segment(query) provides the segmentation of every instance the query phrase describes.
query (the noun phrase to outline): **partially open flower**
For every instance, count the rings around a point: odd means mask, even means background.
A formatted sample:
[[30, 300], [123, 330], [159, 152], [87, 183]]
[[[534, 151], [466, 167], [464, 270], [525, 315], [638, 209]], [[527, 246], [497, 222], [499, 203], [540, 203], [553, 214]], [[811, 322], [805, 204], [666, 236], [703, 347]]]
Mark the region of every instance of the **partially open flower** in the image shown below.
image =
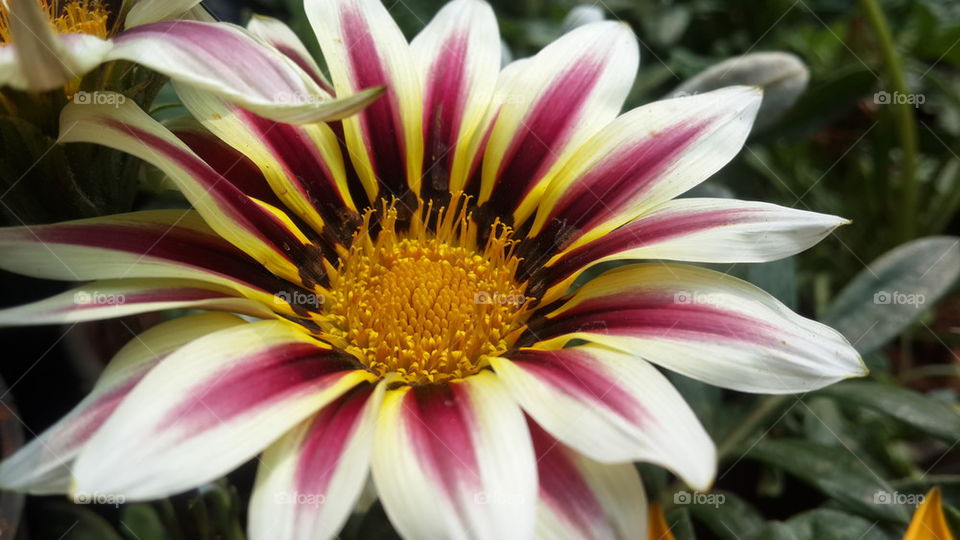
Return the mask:
[[[454, 0], [409, 44], [376, 0], [308, 0], [307, 5], [338, 95], [382, 84], [385, 98], [342, 122], [297, 127], [270, 121], [194, 87], [177, 85], [183, 102], [204, 128], [171, 132], [130, 103], [117, 107], [68, 107], [62, 118], [63, 140], [101, 143], [137, 155], [167, 173], [195, 209], [143, 212], [0, 232], [1, 268], [41, 277], [96, 281], [42, 302], [0, 312], [6, 325], [69, 322], [172, 308], [219, 310], [265, 319], [256, 323], [216, 312], [174, 320], [143, 333], [113, 360], [96, 389], [74, 412], [0, 467], [0, 484], [36, 492], [111, 493], [138, 500], [169, 496], [220, 476], [264, 451], [249, 515], [252, 538], [326, 538], [336, 536], [363, 488], [369, 471], [391, 522], [404, 537], [528, 538], [534, 534], [567, 538], [631, 537], [646, 529], [646, 500], [634, 461], [661, 464], [698, 490], [710, 488], [716, 469], [715, 447], [691, 410], [655, 365], [741, 392], [805, 392], [866, 371], [855, 350], [834, 330], [797, 315], [764, 291], [721, 273], [675, 262], [763, 262], [791, 255], [818, 242], [844, 219], [757, 202], [674, 198], [712, 175], [740, 151], [760, 103], [760, 91], [744, 86], [659, 102], [619, 115], [638, 66], [637, 40], [623, 23], [597, 22], [577, 27], [537, 54], [499, 69], [500, 42], [492, 10], [479, 0]], [[261, 29], [303, 66], [315, 66], [279, 22], [260, 20]], [[607, 260], [621, 263], [575, 289], [575, 282]]]

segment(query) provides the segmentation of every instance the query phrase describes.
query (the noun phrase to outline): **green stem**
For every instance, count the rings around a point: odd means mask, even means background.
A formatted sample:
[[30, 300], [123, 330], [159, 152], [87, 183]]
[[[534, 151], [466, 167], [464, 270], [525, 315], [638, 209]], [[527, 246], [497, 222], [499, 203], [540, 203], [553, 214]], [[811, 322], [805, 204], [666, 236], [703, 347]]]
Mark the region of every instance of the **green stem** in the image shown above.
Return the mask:
[[917, 128], [912, 104], [907, 102], [908, 93], [903, 69], [886, 16], [876, 0], [859, 0], [878, 42], [892, 90], [891, 96], [900, 95], [901, 99], [892, 99], [890, 104], [894, 109], [898, 138], [903, 155], [900, 218], [900, 232], [904, 241], [915, 237], [919, 186], [917, 179], [918, 146], [917, 139]]

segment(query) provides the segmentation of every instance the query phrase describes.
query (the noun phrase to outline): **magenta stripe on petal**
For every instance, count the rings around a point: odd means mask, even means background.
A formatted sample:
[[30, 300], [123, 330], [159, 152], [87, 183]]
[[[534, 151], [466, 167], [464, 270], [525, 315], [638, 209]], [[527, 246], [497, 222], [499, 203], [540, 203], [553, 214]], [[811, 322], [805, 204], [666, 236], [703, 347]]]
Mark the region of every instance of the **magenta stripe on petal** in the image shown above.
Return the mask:
[[479, 472], [472, 427], [476, 422], [470, 397], [463, 383], [452, 383], [447, 385], [416, 387], [406, 394], [403, 405], [406, 427], [411, 437], [416, 459], [438, 485], [442, 485], [448, 496], [453, 498], [465, 488], [477, 488], [480, 484]]
[[389, 76], [368, 24], [361, 13], [355, 8], [345, 6], [340, 15], [343, 34], [355, 88], [359, 89], [386, 86], [386, 94], [357, 115], [374, 172], [381, 185], [389, 191], [388, 195], [404, 195], [407, 185], [406, 176], [404, 135], [395, 86]]
[[449, 185], [449, 175], [452, 170], [454, 154], [462, 122], [468, 94], [467, 67], [468, 35], [462, 32], [447, 37], [440, 47], [441, 53], [429, 70], [425, 92], [424, 112], [425, 168], [428, 180], [425, 182], [432, 190], [445, 191]]
[[314, 82], [330, 95], [334, 95], [334, 91], [327, 81], [324, 80], [311, 64], [309, 60], [303, 57], [299, 52], [288, 46], [275, 42], [271, 43], [280, 53], [289, 58], [299, 67], [312, 78]]
[[598, 60], [584, 59], [558, 76], [544, 93], [519, 125], [511, 143], [504, 155], [498, 171], [498, 178], [491, 196], [491, 205], [506, 214], [510, 214], [517, 204], [557, 160], [564, 144], [570, 137], [577, 124], [584, 106], [599, 79], [605, 63]]
[[201, 134], [196, 132], [181, 130], [173, 133], [206, 163], [210, 166], [219, 174], [245, 194], [278, 207], [282, 207], [282, 203], [277, 198], [259, 168], [247, 157], [214, 136]]
[[[328, 495], [327, 491], [342, 458], [351, 459], [343, 453], [360, 423], [364, 409], [371, 392], [369, 386], [355, 390], [322, 409], [313, 420], [298, 451], [299, 455], [294, 478], [295, 491], [300, 494], [310, 495], [312, 500], [322, 501]], [[297, 514], [301, 517], [307, 517], [302, 513]]]
[[706, 211], [692, 210], [680, 213], [666, 212], [660, 215], [654, 214], [632, 222], [613, 231], [596, 240], [575, 248], [565, 255], [552, 267], [546, 270], [550, 277], [550, 282], [558, 282], [589, 264], [602, 258], [621, 252], [665, 241], [711, 228], [725, 226], [745, 221], [758, 212], [751, 209], [723, 209]]
[[510, 357], [522, 369], [553, 387], [558, 391], [580, 400], [601, 404], [635, 424], [642, 425], [647, 418], [645, 411], [641, 404], [616, 381], [586, 361], [590, 356], [587, 352], [573, 348], [549, 351], [528, 349]]
[[608, 159], [600, 162], [574, 183], [558, 202], [551, 214], [552, 220], [580, 230], [589, 230], [605, 221], [650, 190], [669, 168], [676, 158], [686, 150], [710, 125], [711, 120], [677, 125], [668, 130], [637, 142], [630, 147], [621, 149]]
[[259, 351], [240, 359], [234, 364], [225, 367], [185, 393], [185, 401], [167, 414], [160, 424], [162, 430], [178, 428], [183, 439], [217, 426], [243, 414], [256, 412], [286, 399], [322, 391], [354, 369], [354, 364], [346, 357], [307, 343], [291, 343]]
[[164, 261], [202, 270], [232, 280], [237, 280], [258, 289], [271, 292], [288, 288], [289, 284], [266, 271], [260, 264], [238, 249], [220, 238], [182, 227], [164, 224], [67, 224], [36, 226], [23, 235], [25, 241], [39, 241], [44, 243], [73, 245], [117, 251]]
[[347, 204], [341, 196], [332, 172], [324, 161], [316, 145], [302, 129], [293, 125], [272, 121], [241, 109], [235, 110], [284, 168], [286, 176], [303, 189], [306, 199], [317, 208], [326, 221], [336, 223], [342, 218]]
[[583, 332], [654, 339], [713, 342], [720, 341], [781, 348], [787, 346], [781, 342], [783, 331], [763, 321], [715, 305], [710, 296], [696, 291], [670, 291], [659, 293], [624, 293], [588, 300], [552, 319], [541, 321], [532, 330], [541, 340], [576, 332]]
[[[172, 289], [158, 289], [140, 292], [126, 292], [122, 294], [123, 301], [119, 305], [128, 305], [148, 303], [179, 302], [192, 302], [220, 298], [231, 298], [236, 296], [206, 289], [198, 288], [176, 288]], [[108, 307], [110, 304], [92, 302], [87, 304], [76, 304], [58, 309], [57, 312], [67, 313], [99, 308]]]
[[528, 423], [537, 461], [541, 501], [549, 506], [555, 515], [565, 518], [582, 533], [583, 537], [591, 537], [593, 530], [592, 523], [604, 520], [604, 510], [577, 466], [571, 458], [569, 451], [532, 420], [528, 417]]

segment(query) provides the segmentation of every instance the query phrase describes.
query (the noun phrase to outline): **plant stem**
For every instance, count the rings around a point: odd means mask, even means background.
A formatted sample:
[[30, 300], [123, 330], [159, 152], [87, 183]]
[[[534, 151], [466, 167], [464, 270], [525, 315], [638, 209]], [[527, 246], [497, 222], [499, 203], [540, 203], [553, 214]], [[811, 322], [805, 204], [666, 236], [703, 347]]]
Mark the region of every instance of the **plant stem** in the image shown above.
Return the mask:
[[[903, 155], [901, 184], [900, 231], [903, 241], [914, 238], [916, 234], [917, 206], [918, 202], [917, 159], [918, 153], [917, 130], [913, 107], [907, 100], [908, 94], [902, 65], [885, 15], [876, 0], [859, 0], [878, 42], [892, 90], [890, 104], [893, 108], [899, 142]], [[902, 97], [896, 99], [897, 94]]]

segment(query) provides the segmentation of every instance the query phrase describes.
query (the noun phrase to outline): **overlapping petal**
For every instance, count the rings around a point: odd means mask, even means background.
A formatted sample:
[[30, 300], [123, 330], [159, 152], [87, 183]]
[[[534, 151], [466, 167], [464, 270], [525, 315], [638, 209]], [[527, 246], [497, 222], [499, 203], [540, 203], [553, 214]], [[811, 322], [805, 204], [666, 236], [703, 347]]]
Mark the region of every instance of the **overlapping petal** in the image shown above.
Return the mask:
[[654, 259], [712, 263], [767, 262], [796, 254], [816, 244], [837, 227], [849, 222], [843, 218], [764, 203], [722, 199], [690, 199], [673, 200], [659, 205], [643, 216], [579, 247], [563, 251], [548, 261], [544, 279], [554, 282], [553, 291], [544, 294], [548, 299], [564, 293], [576, 277], [587, 268], [603, 261], [633, 259]]
[[672, 471], [696, 489], [707, 489], [712, 482], [716, 466], [716, 456], [713, 443], [683, 398], [657, 369], [636, 355], [597, 345], [584, 345], [576, 347], [554, 350], [522, 349], [510, 358], [495, 358], [490, 361], [499, 377], [533, 420], [565, 444], [593, 459], [605, 463], [653, 462]]
[[531, 334], [554, 345], [573, 338], [579, 338], [619, 349], [680, 373], [713, 385], [742, 391], [779, 394], [810, 391], [846, 378], [865, 375], [867, 369], [853, 347], [836, 331], [822, 324], [797, 315], [764, 291], [744, 281], [713, 271], [689, 266], [659, 263], [625, 266], [605, 273], [584, 285], [568, 301], [539, 321], [531, 323]]
[[638, 537], [646, 528], [646, 497], [639, 473], [633, 464], [604, 465], [586, 458], [552, 437], [534, 422], [530, 422], [531, 435], [537, 457], [540, 486], [536, 538], [561, 540], [578, 539], [587, 540], [629, 538]]
[[242, 319], [227, 314], [210, 313], [184, 317], [158, 325], [138, 335], [117, 353], [101, 376], [92, 392], [67, 415], [0, 464], [0, 486], [6, 489], [16, 489], [38, 494], [66, 493], [71, 483], [71, 465], [83, 446], [93, 435], [150, 369], [172, 352], [186, 344], [210, 333], [244, 324]]
[[619, 112], [634, 81], [639, 61], [638, 47], [635, 36], [625, 24], [613, 22], [599, 22], [578, 27], [549, 45], [532, 58], [521, 61], [523, 68], [512, 70], [501, 78], [496, 89], [498, 108], [490, 113], [495, 116], [483, 158], [482, 179], [478, 202], [491, 204], [500, 216], [513, 216], [517, 225], [535, 210], [546, 183], [584, 141], [614, 119]]
[[623, 114], [594, 137], [580, 146], [552, 181], [543, 196], [531, 233], [537, 235], [549, 228], [562, 234], [567, 244], [558, 247], [577, 247], [637, 218], [645, 212], [681, 194], [708, 178], [729, 162], [740, 150], [749, 132], [761, 101], [761, 90], [753, 87], [731, 87], [703, 94], [654, 102]]
[[292, 60], [322, 88], [329, 94], [333, 95], [333, 88], [306, 47], [290, 27], [281, 21], [274, 18], [255, 14], [248, 23], [247, 30], [273, 47]]
[[305, 0], [305, 9], [322, 49], [337, 95], [347, 95], [365, 88], [382, 86], [386, 87], [385, 95], [358, 114], [343, 120], [344, 133], [350, 157], [371, 200], [383, 189], [388, 196], [402, 197], [407, 191], [419, 192], [424, 153], [422, 136], [423, 97], [418, 70], [405, 37], [379, 0]]
[[159, 21], [176, 17], [191, 10], [193, 8], [201, 3], [201, 0], [139, 0], [134, 3], [127, 14], [124, 20], [124, 27], [129, 28], [140, 25]]
[[424, 101], [423, 118], [425, 161], [425, 189], [441, 193], [464, 186], [476, 158], [476, 148], [471, 141], [481, 126], [492, 98], [500, 67], [501, 44], [495, 16], [490, 6], [482, 0], [454, 0], [442, 8], [434, 18], [416, 37], [410, 44], [413, 55], [421, 70]]
[[373, 379], [368, 372], [355, 370], [355, 363], [348, 357], [325, 346], [294, 325], [279, 321], [261, 321], [207, 335], [178, 350], [155, 368], [137, 386], [85, 446], [74, 467], [74, 495], [119, 494], [132, 501], [168, 496], [221, 476], [254, 456], [292, 427], [360, 383]]
[[385, 385], [381, 383], [374, 387], [364, 385], [323, 408], [317, 415], [303, 422], [266, 450], [261, 460], [256, 483], [250, 504], [250, 537], [255, 538], [271, 538], [281, 540], [334, 538], [350, 514], [367, 481], [373, 444], [373, 436]]
[[482, 373], [444, 385], [419, 387], [404, 387], [387, 392], [377, 426], [372, 466], [374, 481], [388, 516], [402, 536], [412, 538], [468, 537], [475, 538], [529, 538], [533, 532], [537, 484], [534, 454], [524, 417], [496, 376], [489, 372]]

